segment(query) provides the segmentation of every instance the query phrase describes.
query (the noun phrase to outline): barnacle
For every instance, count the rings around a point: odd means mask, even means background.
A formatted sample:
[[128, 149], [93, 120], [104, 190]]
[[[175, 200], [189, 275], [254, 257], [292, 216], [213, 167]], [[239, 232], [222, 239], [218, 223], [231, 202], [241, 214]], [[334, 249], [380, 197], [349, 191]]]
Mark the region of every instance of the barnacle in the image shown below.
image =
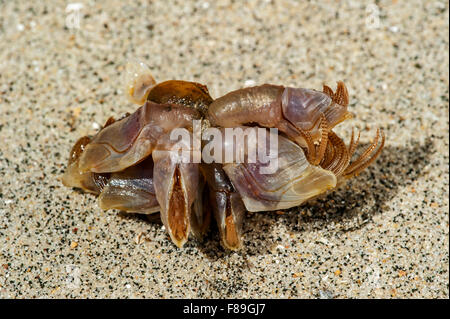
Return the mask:
[[[358, 174], [375, 160], [384, 146], [385, 136], [379, 128], [373, 142], [355, 161], [351, 160], [359, 141], [359, 132], [356, 141], [353, 130], [349, 146], [332, 131], [335, 126], [353, 116], [347, 109], [349, 101], [348, 92], [343, 82], [338, 82], [336, 92], [325, 85], [322, 92], [308, 89], [277, 86], [268, 84], [233, 91], [215, 100], [211, 98], [206, 87], [199, 83], [173, 80], [157, 84], [143, 63], [134, 63], [128, 67], [127, 94], [131, 101], [141, 106], [136, 111], [117, 120], [109, 118], [102, 129], [94, 136], [80, 138], [70, 152], [67, 169], [62, 179], [64, 185], [79, 188], [98, 195], [101, 209], [117, 209], [133, 213], [152, 214], [159, 211], [163, 222], [173, 242], [179, 247], [183, 246], [190, 234], [201, 238], [208, 230], [212, 216], [216, 219], [222, 243], [226, 248], [234, 250], [242, 247], [242, 229], [246, 211], [266, 211], [284, 209], [300, 205], [309, 199], [336, 187], [339, 183]], [[241, 154], [244, 159], [221, 162], [197, 161], [199, 148], [207, 149], [208, 133], [196, 144], [196, 121], [202, 121], [200, 126], [204, 133], [211, 127], [216, 128], [216, 133], [226, 135], [226, 130], [233, 128], [246, 134], [235, 138], [241, 143], [231, 143], [231, 149], [215, 155]], [[276, 146], [276, 166], [271, 172], [264, 154], [271, 154]], [[190, 161], [182, 161], [173, 148], [181, 146]], [[177, 129], [184, 129], [185, 139], [173, 140], [172, 132]], [[218, 141], [223, 151], [230, 146], [229, 140]], [[282, 133], [276, 135], [271, 129], [276, 129]]]

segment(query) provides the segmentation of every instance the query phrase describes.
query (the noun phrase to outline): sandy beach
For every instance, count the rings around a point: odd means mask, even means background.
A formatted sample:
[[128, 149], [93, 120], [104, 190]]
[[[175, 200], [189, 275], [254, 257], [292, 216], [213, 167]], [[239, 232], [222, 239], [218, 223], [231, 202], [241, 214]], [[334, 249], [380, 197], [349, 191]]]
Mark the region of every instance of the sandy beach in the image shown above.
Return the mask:
[[[101, 2], [80, 0], [76, 3], [61, 1], [5, 1], [0, 6], [0, 298], [449, 298], [449, 7], [446, 1], [293, 1], [115, 1]], [[249, 213], [245, 220], [243, 249], [237, 252], [226, 251], [220, 244], [216, 226], [202, 241], [191, 239], [181, 250], [171, 243], [161, 223], [148, 221], [141, 216], [99, 209], [96, 196], [62, 186], [60, 178], [66, 167], [70, 148], [80, 136], [95, 134], [109, 116], [118, 117], [137, 108], [125, 97], [124, 67], [129, 59], [144, 60], [158, 82], [175, 79], [200, 82], [207, 86], [212, 97], [216, 98], [239, 88], [267, 83], [321, 90], [324, 83], [335, 89], [337, 81], [344, 81], [350, 93], [349, 110], [356, 115], [335, 130], [348, 144], [352, 128], [360, 130], [362, 147], [370, 143], [378, 127], [385, 131], [386, 146], [376, 162], [344, 186], [318, 199], [285, 211]]]

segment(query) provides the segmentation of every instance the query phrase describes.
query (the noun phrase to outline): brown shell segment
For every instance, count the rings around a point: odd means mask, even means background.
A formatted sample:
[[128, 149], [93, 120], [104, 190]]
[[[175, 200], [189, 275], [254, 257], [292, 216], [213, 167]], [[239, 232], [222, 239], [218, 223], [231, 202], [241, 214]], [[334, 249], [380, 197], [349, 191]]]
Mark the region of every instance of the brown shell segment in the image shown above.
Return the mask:
[[213, 100], [209, 94], [207, 87], [199, 83], [177, 80], [172, 80], [168, 81], [162, 82], [152, 88], [148, 94], [147, 100], [149, 100], [161, 104], [178, 104], [194, 108], [198, 110], [203, 114], [205, 114], [208, 108], [209, 104], [211, 104]]

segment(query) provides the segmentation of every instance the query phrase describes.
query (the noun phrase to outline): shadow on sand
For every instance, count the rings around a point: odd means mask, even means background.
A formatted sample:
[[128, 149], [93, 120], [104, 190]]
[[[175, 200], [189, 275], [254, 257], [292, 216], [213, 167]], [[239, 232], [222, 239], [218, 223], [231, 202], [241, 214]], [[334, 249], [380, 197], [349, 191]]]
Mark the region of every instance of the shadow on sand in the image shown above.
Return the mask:
[[[300, 206], [285, 211], [281, 214], [276, 212], [266, 212], [249, 214], [245, 221], [244, 231], [244, 237], [255, 237], [254, 232], [257, 232], [258, 245], [246, 240], [244, 243], [245, 247], [239, 253], [245, 260], [245, 256], [270, 254], [273, 245], [277, 243], [277, 238], [273, 235], [271, 230], [274, 224], [281, 221], [292, 233], [299, 233], [316, 229], [322, 229], [333, 222], [333, 231], [340, 232], [350, 232], [361, 228], [370, 223], [375, 215], [382, 214], [387, 203], [397, 196], [398, 191], [411, 184], [421, 176], [425, 166], [430, 163], [430, 158], [435, 151], [431, 139], [427, 139], [423, 145], [413, 141], [409, 143], [409, 146], [399, 147], [386, 146], [378, 159], [367, 169], [358, 176], [350, 180], [344, 185], [326, 195]], [[220, 246], [217, 230], [212, 227], [212, 232], [200, 243], [195, 243], [199, 248], [209, 259], [214, 260], [218, 259], [229, 253]], [[359, 149], [365, 149], [365, 145], [361, 145]], [[245, 236], [251, 233], [253, 236]]]

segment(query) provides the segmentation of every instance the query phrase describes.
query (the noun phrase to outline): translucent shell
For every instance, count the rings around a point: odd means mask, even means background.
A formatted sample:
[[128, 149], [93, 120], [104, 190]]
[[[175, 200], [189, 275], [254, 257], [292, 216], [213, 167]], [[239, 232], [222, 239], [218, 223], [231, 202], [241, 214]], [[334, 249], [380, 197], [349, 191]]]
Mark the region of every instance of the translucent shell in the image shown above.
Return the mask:
[[160, 211], [159, 203], [156, 198], [155, 189], [153, 179], [153, 161], [150, 157], [145, 160], [120, 172], [110, 174], [108, 181], [102, 190], [99, 196], [99, 205], [103, 210], [114, 209], [136, 213], [149, 214]]
[[163, 142], [162, 137], [168, 135], [173, 128], [186, 128], [192, 130], [193, 120], [200, 119], [200, 114], [195, 110], [180, 105], [164, 104], [158, 104], [148, 101], [135, 112], [123, 119], [110, 124], [99, 132], [85, 148], [80, 157], [79, 170], [82, 172], [93, 172], [100, 173], [117, 172], [122, 170], [139, 162], [151, 154], [154, 149]]
[[[307, 200], [335, 187], [337, 180], [333, 172], [310, 164], [306, 158], [302, 149], [295, 143], [280, 135], [276, 135], [278, 152], [275, 163], [264, 163], [260, 157], [261, 152], [258, 148], [258, 136], [261, 132], [255, 127], [245, 128], [256, 133], [248, 135], [248, 148], [243, 142], [237, 145], [242, 148], [237, 152], [244, 152], [246, 157], [250, 151], [257, 155], [254, 163], [247, 160], [243, 163], [230, 163], [224, 164], [223, 168], [229, 178], [240, 194], [247, 210], [252, 212], [285, 209], [300, 205]], [[270, 165], [276, 165], [276, 170], [270, 173], [261, 169]], [[266, 149], [264, 153], [269, 154], [270, 142], [270, 137], [267, 133]]]
[[68, 165], [66, 170], [61, 179], [63, 184], [70, 187], [76, 187], [95, 194], [98, 194], [101, 190], [100, 184], [97, 182], [99, 179], [96, 174], [89, 171], [87, 172], [81, 172], [79, 169], [79, 157], [83, 152], [86, 146], [90, 143], [91, 139], [85, 136], [79, 139], [72, 148], [69, 157]]
[[144, 104], [147, 98], [147, 96], [151, 88], [157, 84], [151, 73], [148, 67], [145, 63], [135, 60], [131, 60], [127, 62], [125, 68], [124, 79], [124, 83], [126, 83], [126, 88], [127, 96], [131, 102], [140, 105]]
[[240, 195], [234, 187], [223, 169], [221, 164], [215, 163], [210, 164], [201, 164], [201, 170], [209, 186], [208, 190], [209, 196], [205, 198], [205, 202], [209, 202], [214, 214], [219, 230], [221, 241], [224, 246], [229, 249], [234, 250], [241, 248], [242, 244], [243, 221], [245, 216], [245, 207]]
[[155, 164], [154, 171], [154, 179], [156, 195], [158, 201], [161, 207], [161, 219], [167, 230], [173, 242], [179, 247], [183, 246], [188, 239], [191, 229], [191, 224], [190, 222], [192, 210], [191, 208], [197, 195], [199, 180], [198, 164], [194, 163], [179, 163], [175, 160], [170, 151], [163, 151], [155, 150], [152, 155]]
[[312, 130], [323, 114], [330, 128], [332, 128], [345, 119], [348, 112], [346, 106], [340, 105], [333, 102], [331, 97], [324, 93], [310, 89], [300, 88], [293, 88], [287, 87], [283, 92], [281, 99], [281, 103], [284, 117], [297, 127], [303, 130]]

